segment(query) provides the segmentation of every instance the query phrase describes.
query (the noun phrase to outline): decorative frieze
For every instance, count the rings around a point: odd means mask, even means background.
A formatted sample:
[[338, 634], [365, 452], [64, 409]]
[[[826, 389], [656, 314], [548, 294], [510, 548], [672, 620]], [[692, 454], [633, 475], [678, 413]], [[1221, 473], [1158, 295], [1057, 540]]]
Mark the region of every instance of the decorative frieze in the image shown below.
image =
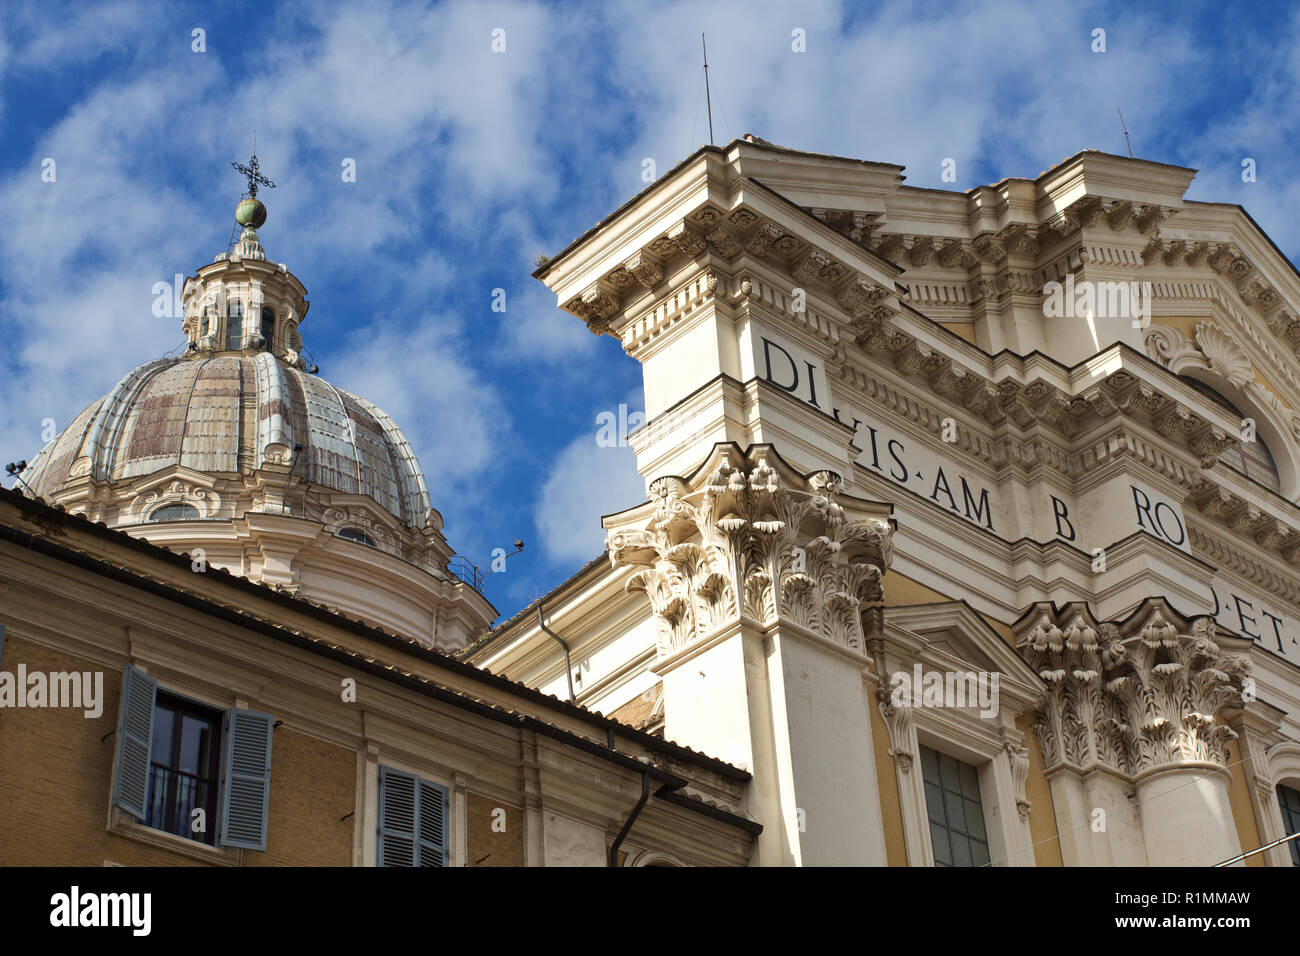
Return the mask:
[[768, 445], [755, 446], [746, 453], [733, 445], [720, 444], [693, 478], [663, 477], [652, 483], [649, 503], [606, 522], [611, 563], [641, 568], [628, 580], [627, 589], [646, 593], [656, 616], [659, 657], [666, 657], [742, 619], [762, 627], [785, 621], [855, 652], [864, 653], [864, 629], [878, 627], [882, 577], [892, 554], [892, 531], [886, 507], [840, 496], [840, 477], [824, 470], [804, 477], [791, 470]]

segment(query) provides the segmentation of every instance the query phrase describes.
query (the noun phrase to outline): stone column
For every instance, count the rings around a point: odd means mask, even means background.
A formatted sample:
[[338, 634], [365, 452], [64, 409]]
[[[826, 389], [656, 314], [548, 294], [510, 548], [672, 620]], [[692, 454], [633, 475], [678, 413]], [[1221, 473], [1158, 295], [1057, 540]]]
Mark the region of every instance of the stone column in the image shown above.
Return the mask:
[[656, 671], [664, 682], [665, 736], [753, 772], [748, 810], [764, 826], [753, 862], [765, 865], [884, 864], [885, 854], [870, 729], [871, 698], [862, 685], [870, 670], [865, 637], [879, 630], [882, 601], [881, 580], [893, 545], [888, 506], [840, 496], [838, 476], [825, 471], [803, 476], [791, 469], [770, 446], [757, 445], [744, 452], [736, 445], [718, 444], [706, 462], [688, 478], [664, 477], [651, 483], [651, 502], [606, 520], [611, 561], [639, 568], [626, 585], [648, 595], [658, 627]]

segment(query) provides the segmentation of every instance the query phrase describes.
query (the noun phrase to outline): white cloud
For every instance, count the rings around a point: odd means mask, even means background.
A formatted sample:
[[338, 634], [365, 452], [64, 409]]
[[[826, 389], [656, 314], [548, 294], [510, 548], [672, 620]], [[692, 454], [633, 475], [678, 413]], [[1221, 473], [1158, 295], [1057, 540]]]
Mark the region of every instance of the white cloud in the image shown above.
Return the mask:
[[321, 358], [324, 378], [378, 405], [397, 422], [414, 446], [423, 465], [434, 506], [461, 498], [470, 490], [466, 485], [475, 476], [498, 467], [512, 442], [506, 404], [496, 385], [474, 370], [453, 324], [440, 316], [423, 316], [406, 327], [378, 324], [359, 331]]
[[[615, 28], [616, 83], [639, 106], [637, 135], [608, 173], [630, 196], [642, 156], [654, 157], [661, 173], [708, 139], [702, 118], [693, 121], [700, 97], [700, 30], [708, 31], [716, 139], [720, 144], [749, 132], [793, 148], [907, 165], [908, 184], [959, 189], [977, 185], [976, 169], [992, 165], [996, 176], [1029, 176], [1086, 146], [1123, 147], [1114, 103], [1134, 100], [1136, 90], [1153, 118], [1185, 91], [1178, 72], [1193, 59], [1187, 31], [1152, 17], [1106, 18], [1112, 27], [1107, 54], [1092, 54], [1089, 47], [1093, 17], [1080, 8], [1062, 6], [1049, 16], [1032, 0], [937, 10], [890, 4], [843, 26], [849, 6], [824, 4], [793, 8], [786, 4], [747, 7], [742, 17], [725, 4], [705, 8], [682, 0], [640, 9]], [[958, 160], [958, 183], [942, 183], [940, 162], [947, 156]], [[807, 53], [791, 50], [791, 29], [805, 29]], [[1150, 37], [1160, 36], [1160, 56], [1152, 55]], [[1008, 28], [1030, 22], [1033, 29]]]
[[554, 564], [570, 567], [587, 563], [604, 549], [604, 533], [600, 523], [601, 516], [635, 506], [645, 500], [645, 484], [637, 472], [634, 452], [629, 446], [601, 447], [596, 442], [594, 418], [591, 430], [578, 435], [554, 460], [539, 494], [534, 518], [541, 536], [544, 554]]
[[[12, 65], [16, 69], [63, 69], [95, 58], [106, 52], [139, 47], [141, 30], [157, 24], [165, 8], [159, 3], [121, 0], [117, 2], [80, 5], [76, 8], [56, 11], [47, 4], [36, 3], [14, 4], [8, 27], [16, 40], [17, 49]], [[191, 41], [187, 33], [182, 39], [187, 47]], [[151, 39], [162, 39], [155, 34]]]

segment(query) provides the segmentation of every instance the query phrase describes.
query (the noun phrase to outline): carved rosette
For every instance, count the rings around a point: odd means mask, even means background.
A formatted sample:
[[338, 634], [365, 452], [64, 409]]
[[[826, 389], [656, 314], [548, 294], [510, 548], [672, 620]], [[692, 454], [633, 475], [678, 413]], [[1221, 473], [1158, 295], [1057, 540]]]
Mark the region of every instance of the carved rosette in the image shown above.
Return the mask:
[[[891, 557], [892, 529], [883, 506], [875, 506], [877, 513], [851, 517], [840, 497], [840, 478], [829, 471], [802, 477], [784, 464], [768, 446], [754, 446], [747, 455], [732, 445], [720, 445], [692, 482], [670, 476], [653, 482], [650, 503], [631, 513], [633, 525], [610, 528], [607, 545], [613, 565], [639, 567], [626, 586], [647, 594], [659, 625], [659, 656], [668, 656], [744, 617], [761, 627], [785, 620], [856, 652], [865, 652], [864, 630], [878, 630], [882, 596], [881, 577]], [[859, 513], [871, 505], [853, 498], [850, 502]]]
[[1245, 658], [1223, 652], [1214, 638], [1216, 628], [1210, 617], [1184, 619], [1158, 601], [1154, 601], [1122, 627], [1113, 623], [1095, 624], [1081, 605], [1070, 605], [1057, 613], [1047, 606], [1026, 617], [1017, 645], [1049, 687], [1035, 726], [1048, 768], [1063, 764], [1081, 770], [1099, 765], [1131, 777], [1156, 769], [1192, 762], [1204, 762], [1227, 766], [1227, 743], [1236, 736], [1225, 720], [1224, 711], [1242, 705], [1241, 686], [1250, 666]]

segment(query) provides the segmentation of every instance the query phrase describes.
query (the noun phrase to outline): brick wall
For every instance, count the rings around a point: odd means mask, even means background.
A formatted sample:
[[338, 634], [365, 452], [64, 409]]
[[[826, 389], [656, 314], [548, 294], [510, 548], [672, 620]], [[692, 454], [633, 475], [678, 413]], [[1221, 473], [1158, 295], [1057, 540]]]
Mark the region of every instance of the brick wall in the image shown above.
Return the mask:
[[357, 757], [355, 752], [292, 730], [286, 725], [274, 730], [267, 852], [245, 851], [243, 858], [245, 865], [352, 866]]
[[[467, 862], [469, 866], [524, 866], [524, 815], [522, 809], [470, 792], [466, 799], [467, 821]], [[504, 813], [495, 813], [498, 808]], [[494, 820], [499, 821], [494, 829]]]
[[[105, 860], [130, 866], [203, 864], [190, 856], [107, 831], [116, 743], [116, 731], [122, 677], [120, 671], [104, 671], [102, 715], [89, 720], [80, 709], [0, 708], [0, 865], [102, 865]], [[354, 810], [356, 758], [353, 752], [282, 726], [274, 732], [268, 851], [243, 851], [244, 865], [351, 865], [354, 819], [339, 820]], [[95, 671], [88, 662], [25, 640], [9, 628], [1, 668], [15, 675], [21, 662], [31, 671]]]

